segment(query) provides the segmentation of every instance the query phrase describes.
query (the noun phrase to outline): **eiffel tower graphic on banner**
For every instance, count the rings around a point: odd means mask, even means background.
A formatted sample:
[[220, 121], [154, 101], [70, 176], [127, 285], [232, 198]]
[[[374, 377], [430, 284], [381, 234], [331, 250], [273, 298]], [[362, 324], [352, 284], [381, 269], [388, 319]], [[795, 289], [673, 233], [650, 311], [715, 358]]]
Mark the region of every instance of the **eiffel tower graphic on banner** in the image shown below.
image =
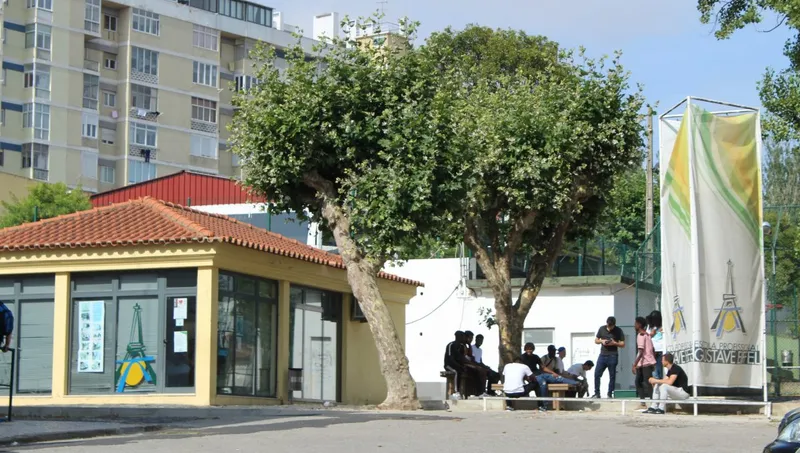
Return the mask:
[[721, 308], [716, 310], [718, 313], [711, 327], [711, 331], [716, 331], [716, 337], [721, 338], [724, 333], [729, 333], [739, 329], [742, 333], [746, 333], [741, 316], [741, 308], [736, 305], [737, 297], [735, 293], [733, 281], [733, 270], [734, 266], [733, 262], [729, 260], [727, 264], [728, 268], [727, 274], [728, 292], [723, 294], [722, 298], [723, 300]]
[[671, 328], [673, 339], [675, 339], [679, 333], [687, 328], [683, 312], [683, 308], [680, 303], [680, 298], [678, 294], [677, 277], [676, 266], [674, 262], [672, 264], [673, 292], [674, 290], [672, 316], [673, 314], [673, 322]]

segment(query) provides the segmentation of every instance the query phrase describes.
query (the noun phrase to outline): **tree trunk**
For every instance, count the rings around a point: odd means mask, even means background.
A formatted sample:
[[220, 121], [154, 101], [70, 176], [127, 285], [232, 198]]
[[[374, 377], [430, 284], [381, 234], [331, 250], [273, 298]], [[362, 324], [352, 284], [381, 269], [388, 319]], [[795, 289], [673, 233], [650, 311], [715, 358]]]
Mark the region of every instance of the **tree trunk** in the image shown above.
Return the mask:
[[378, 407], [382, 409], [403, 410], [415, 410], [421, 408], [417, 396], [416, 385], [410, 373], [408, 360], [405, 354], [403, 345], [388, 308], [381, 295], [377, 280], [383, 263], [373, 263], [361, 256], [354, 241], [350, 235], [349, 221], [343, 214], [340, 208], [328, 201], [323, 208], [323, 215], [331, 228], [345, 266], [349, 284], [365, 315], [377, 348], [382, 374], [386, 382], [387, 390], [386, 398]]

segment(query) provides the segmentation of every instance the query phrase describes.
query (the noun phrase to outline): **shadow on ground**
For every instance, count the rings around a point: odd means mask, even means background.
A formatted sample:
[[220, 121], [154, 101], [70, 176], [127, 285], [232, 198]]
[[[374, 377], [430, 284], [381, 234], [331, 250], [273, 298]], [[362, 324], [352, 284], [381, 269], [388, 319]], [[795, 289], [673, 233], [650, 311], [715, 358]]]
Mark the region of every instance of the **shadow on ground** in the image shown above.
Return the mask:
[[165, 426], [165, 430], [130, 436], [102, 437], [80, 440], [26, 445], [10, 450], [0, 450], [0, 453], [8, 453], [80, 446], [116, 446], [129, 443], [134, 443], [147, 439], [177, 439], [207, 437], [222, 435], [244, 435], [264, 432], [285, 431], [312, 428], [325, 428], [336, 425], [347, 424], [358, 424], [376, 421], [414, 421], [443, 422], [462, 421], [461, 417], [426, 415], [419, 413], [371, 413], [340, 411], [320, 411], [322, 412], [287, 415], [263, 416], [244, 416], [233, 419], [209, 419], [190, 422], [180, 422]]

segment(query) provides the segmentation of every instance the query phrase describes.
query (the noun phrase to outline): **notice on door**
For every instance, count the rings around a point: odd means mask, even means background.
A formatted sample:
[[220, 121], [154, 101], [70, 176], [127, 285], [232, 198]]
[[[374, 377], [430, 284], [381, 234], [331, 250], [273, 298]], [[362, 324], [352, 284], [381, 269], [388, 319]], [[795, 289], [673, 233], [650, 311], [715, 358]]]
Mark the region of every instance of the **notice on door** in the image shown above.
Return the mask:
[[173, 337], [173, 353], [184, 353], [188, 352], [188, 331], [175, 331]]
[[174, 298], [173, 317], [174, 320], [183, 320], [187, 319], [188, 315], [188, 298]]
[[85, 373], [102, 373], [104, 368], [104, 331], [105, 305], [104, 301], [81, 301], [79, 304], [79, 327], [78, 372]]

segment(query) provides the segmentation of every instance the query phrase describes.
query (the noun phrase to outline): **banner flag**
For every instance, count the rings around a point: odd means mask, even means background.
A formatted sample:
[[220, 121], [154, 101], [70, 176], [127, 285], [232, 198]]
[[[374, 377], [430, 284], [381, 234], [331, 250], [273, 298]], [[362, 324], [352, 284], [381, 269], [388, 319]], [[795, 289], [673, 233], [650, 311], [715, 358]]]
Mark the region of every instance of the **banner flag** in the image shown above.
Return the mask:
[[668, 351], [674, 353], [677, 363], [693, 365], [685, 367], [691, 384], [701, 386], [763, 388], [763, 348], [764, 297], [762, 230], [762, 189], [760, 158], [761, 148], [758, 112], [729, 116], [716, 115], [695, 105], [690, 100], [669, 157], [669, 163], [662, 185], [662, 308], [665, 330], [670, 327], [670, 335], [666, 335]]

